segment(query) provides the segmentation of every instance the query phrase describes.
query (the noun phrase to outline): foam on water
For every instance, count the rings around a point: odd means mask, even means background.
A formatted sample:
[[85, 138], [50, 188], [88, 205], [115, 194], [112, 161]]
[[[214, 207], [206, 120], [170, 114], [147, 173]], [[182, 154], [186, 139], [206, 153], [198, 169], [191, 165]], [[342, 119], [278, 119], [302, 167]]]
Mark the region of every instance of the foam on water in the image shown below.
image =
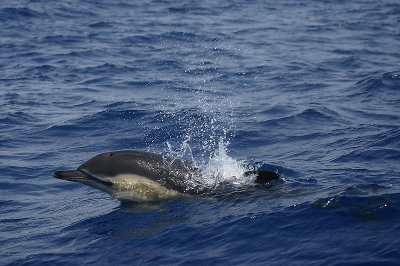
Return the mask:
[[219, 142], [218, 149], [216, 149], [205, 167], [203, 173], [203, 177], [207, 184], [214, 184], [214, 187], [218, 187], [220, 184], [225, 184], [237, 186], [245, 185], [253, 183], [254, 179], [254, 176], [249, 176], [245, 177], [244, 174], [245, 171], [249, 170], [242, 161], [234, 159], [228, 155], [228, 147], [229, 141], [224, 140], [221, 136]]
[[[192, 150], [189, 144], [190, 138], [189, 136], [181, 145], [180, 149], [174, 150], [171, 143], [167, 142], [169, 156], [175, 157], [183, 160], [188, 159], [194, 162], [196, 167], [201, 169], [201, 175], [197, 175], [193, 174], [187, 185], [191, 189], [195, 188], [201, 191], [204, 190], [210, 191], [217, 189], [222, 186], [242, 186], [254, 184], [255, 176], [251, 175], [245, 176], [244, 173], [249, 170], [250, 166], [246, 165], [243, 161], [232, 158], [228, 154], [228, 149], [229, 141], [220, 136], [217, 148], [212, 153], [206, 161], [200, 161], [195, 159], [193, 155]], [[208, 146], [203, 148], [208, 149]]]

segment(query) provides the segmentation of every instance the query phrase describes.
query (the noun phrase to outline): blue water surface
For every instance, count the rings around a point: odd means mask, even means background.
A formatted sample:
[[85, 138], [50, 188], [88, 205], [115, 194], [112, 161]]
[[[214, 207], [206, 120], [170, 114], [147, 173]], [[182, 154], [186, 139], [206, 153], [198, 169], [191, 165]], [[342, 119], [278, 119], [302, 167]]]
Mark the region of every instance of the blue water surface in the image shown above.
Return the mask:
[[[54, 1], [30, 0], [0, 1], [0, 264], [5, 265], [91, 265], [158, 265], [162, 264], [199, 265], [231, 264], [274, 265], [399, 264], [400, 257], [400, 2], [391, 0], [321, 1], [172, 1], [76, 0]], [[60, 169], [72, 169], [98, 153], [122, 149], [136, 149], [193, 158], [199, 165], [207, 165], [223, 150], [235, 161], [254, 167], [279, 171], [287, 181], [278, 184], [240, 188], [211, 199], [196, 197], [165, 201], [158, 209], [141, 211], [94, 188], [53, 178], [51, 173]], [[215, 166], [217, 172], [231, 163], [226, 160]]]

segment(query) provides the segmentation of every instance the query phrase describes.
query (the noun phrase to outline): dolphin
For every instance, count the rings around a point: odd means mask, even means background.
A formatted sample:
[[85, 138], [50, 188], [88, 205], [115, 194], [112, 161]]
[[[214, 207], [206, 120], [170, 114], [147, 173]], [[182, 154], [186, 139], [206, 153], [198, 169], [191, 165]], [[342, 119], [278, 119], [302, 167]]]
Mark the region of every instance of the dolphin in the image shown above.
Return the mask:
[[[153, 153], [135, 150], [122, 150], [98, 154], [81, 165], [75, 170], [70, 170], [56, 171], [53, 176], [59, 179], [77, 182], [102, 190], [116, 197], [121, 201], [140, 202], [149, 202], [181, 197], [192, 194], [195, 195], [199, 194], [199, 189], [193, 181], [201, 177], [201, 169], [195, 166], [193, 162]], [[255, 175], [255, 184], [264, 184], [270, 181], [281, 178], [279, 173], [268, 170], [245, 171], [244, 176]]]

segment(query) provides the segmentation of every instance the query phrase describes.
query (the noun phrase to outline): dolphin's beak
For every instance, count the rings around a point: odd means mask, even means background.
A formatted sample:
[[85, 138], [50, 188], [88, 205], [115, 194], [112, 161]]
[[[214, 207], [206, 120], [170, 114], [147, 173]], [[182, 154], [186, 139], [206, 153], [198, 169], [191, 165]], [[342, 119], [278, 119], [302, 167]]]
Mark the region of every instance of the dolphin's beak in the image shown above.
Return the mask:
[[87, 178], [84, 174], [77, 170], [65, 170], [63, 171], [56, 171], [53, 175], [53, 177], [64, 180], [74, 181], [77, 182], [87, 179]]
[[65, 180], [82, 183], [93, 187], [97, 187], [98, 185], [99, 184], [107, 186], [112, 186], [112, 182], [111, 182], [104, 180], [98, 178], [89, 174], [84, 173], [78, 170], [65, 170], [61, 171], [56, 171], [52, 176], [58, 179]]

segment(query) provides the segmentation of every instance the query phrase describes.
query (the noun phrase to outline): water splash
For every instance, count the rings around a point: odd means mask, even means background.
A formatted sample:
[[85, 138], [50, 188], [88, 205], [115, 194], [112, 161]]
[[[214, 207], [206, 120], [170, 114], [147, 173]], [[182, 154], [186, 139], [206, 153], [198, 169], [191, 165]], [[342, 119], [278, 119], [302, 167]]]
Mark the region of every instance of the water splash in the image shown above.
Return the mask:
[[249, 176], [245, 177], [244, 174], [245, 171], [250, 170], [246, 166], [243, 161], [236, 160], [228, 155], [228, 151], [227, 146], [229, 145], [229, 141], [225, 140], [221, 137], [219, 141], [218, 148], [211, 157], [204, 169], [202, 177], [204, 178], [206, 184], [209, 185], [213, 184], [214, 188], [216, 188], [222, 184], [227, 185], [239, 186], [246, 185], [253, 183], [255, 177]]
[[[195, 172], [188, 182], [188, 189], [193, 190], [214, 190], [223, 186], [240, 186], [254, 183], [255, 176], [244, 176], [245, 171], [252, 170], [242, 162], [230, 157], [228, 147], [234, 135], [235, 127], [233, 109], [234, 104], [229, 92], [224, 91], [222, 94], [218, 89], [212, 88], [206, 88], [202, 84], [196, 86], [195, 90], [189, 94], [185, 94], [169, 90], [166, 101], [167, 104], [163, 105], [159, 122], [159, 132], [154, 134], [152, 139], [152, 143], [156, 143], [162, 141], [166, 144], [166, 148], [165, 152], [171, 157], [194, 162], [194, 167], [200, 169], [200, 175]], [[168, 136], [168, 140], [162, 140], [164, 136]]]
[[168, 151], [169, 156], [183, 160], [189, 160], [195, 162], [192, 150], [190, 144], [189, 146], [189, 142], [191, 139], [190, 135], [187, 135], [185, 139], [182, 143], [178, 150], [174, 149], [173, 144], [168, 141], [166, 143]]
[[194, 162], [195, 167], [198, 168], [201, 174], [193, 173], [192, 177], [187, 182], [188, 190], [207, 191], [214, 191], [222, 187], [239, 187], [254, 184], [255, 175], [244, 176], [244, 173], [250, 169], [244, 162], [233, 158], [228, 155], [228, 148], [229, 142], [225, 137], [220, 137], [217, 148], [209, 157], [207, 161], [201, 160], [195, 160], [190, 144], [190, 136], [188, 136], [182, 143], [179, 149], [174, 149], [171, 143], [167, 142], [168, 150], [169, 150], [168, 155], [182, 160], [189, 159]]

